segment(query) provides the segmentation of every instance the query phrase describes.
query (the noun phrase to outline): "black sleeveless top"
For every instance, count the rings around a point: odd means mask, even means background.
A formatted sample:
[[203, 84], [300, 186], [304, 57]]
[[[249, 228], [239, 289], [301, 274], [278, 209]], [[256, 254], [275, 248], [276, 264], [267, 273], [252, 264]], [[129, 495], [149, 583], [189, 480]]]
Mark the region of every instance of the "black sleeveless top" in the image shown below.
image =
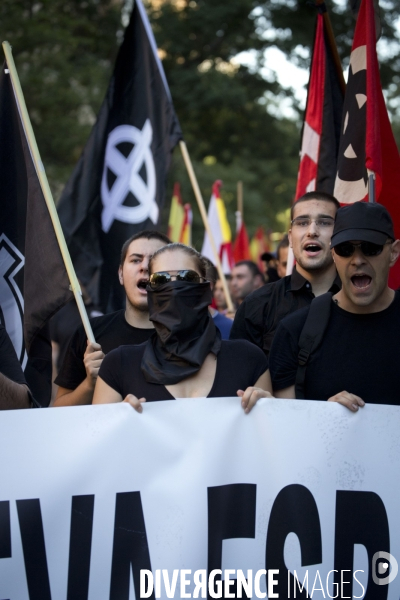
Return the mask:
[[[223, 340], [220, 352], [218, 355], [216, 373], [213, 385], [208, 397], [224, 397], [235, 396], [238, 389], [244, 390], [249, 386], [254, 385], [258, 379], [268, 369], [268, 361], [262, 351], [256, 346], [245, 340]], [[141, 371], [141, 362], [146, 343], [138, 345], [121, 346], [106, 355], [100, 367], [99, 377], [120, 394], [124, 398], [130, 393], [139, 398], [144, 397], [148, 401], [170, 400], [175, 399], [162, 384], [147, 383]]]

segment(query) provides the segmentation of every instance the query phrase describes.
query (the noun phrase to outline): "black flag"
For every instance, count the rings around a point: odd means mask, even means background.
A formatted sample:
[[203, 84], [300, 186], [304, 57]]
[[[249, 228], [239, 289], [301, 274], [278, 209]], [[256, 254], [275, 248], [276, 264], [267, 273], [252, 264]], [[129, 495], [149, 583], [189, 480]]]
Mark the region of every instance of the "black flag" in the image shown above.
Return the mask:
[[45, 407], [50, 403], [52, 369], [50, 340], [47, 334], [47, 320], [72, 297], [66, 272], [49, 214], [31, 156], [14, 94], [10, 75], [5, 62], [0, 74], [0, 282], [0, 319], [12, 341], [29, 386], [36, 400]]
[[159, 222], [161, 208], [164, 201], [166, 178], [173, 149], [182, 136], [163, 69], [157, 54], [156, 44], [141, 0], [136, 0], [104, 102], [81, 158], [65, 188], [59, 204], [59, 215], [77, 275], [84, 284], [88, 284], [98, 268], [101, 267], [99, 303], [103, 310], [116, 310], [123, 306], [124, 299], [117, 275], [121, 247], [126, 239], [136, 232], [148, 228], [156, 228]]

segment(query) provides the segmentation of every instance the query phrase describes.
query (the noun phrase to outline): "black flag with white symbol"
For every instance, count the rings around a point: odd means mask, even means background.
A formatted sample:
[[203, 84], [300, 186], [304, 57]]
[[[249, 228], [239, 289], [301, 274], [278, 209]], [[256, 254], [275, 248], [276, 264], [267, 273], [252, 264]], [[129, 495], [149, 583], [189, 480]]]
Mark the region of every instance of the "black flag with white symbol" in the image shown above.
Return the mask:
[[117, 58], [113, 75], [96, 123], [81, 157], [64, 191], [59, 204], [59, 215], [77, 275], [84, 284], [88, 284], [100, 266], [99, 304], [103, 310], [116, 310], [123, 306], [124, 296], [117, 274], [121, 248], [126, 239], [142, 229], [157, 228], [165, 194], [165, 186], [172, 150], [182, 136], [162, 66], [158, 57], [154, 38], [143, 5], [137, 0]]
[[50, 341], [47, 329], [47, 320], [72, 297], [66, 272], [49, 214], [29, 150], [16, 102], [9, 73], [5, 63], [0, 74], [0, 289], [0, 319], [10, 337], [30, 388], [36, 400], [45, 407], [50, 403], [52, 366]]
[[368, 192], [368, 176], [366, 166], [366, 103], [366, 46], [361, 46], [353, 50], [350, 58], [349, 75], [343, 111], [343, 122], [339, 150], [338, 170], [336, 186], [345, 186], [348, 194], [346, 201], [351, 202], [364, 199]]

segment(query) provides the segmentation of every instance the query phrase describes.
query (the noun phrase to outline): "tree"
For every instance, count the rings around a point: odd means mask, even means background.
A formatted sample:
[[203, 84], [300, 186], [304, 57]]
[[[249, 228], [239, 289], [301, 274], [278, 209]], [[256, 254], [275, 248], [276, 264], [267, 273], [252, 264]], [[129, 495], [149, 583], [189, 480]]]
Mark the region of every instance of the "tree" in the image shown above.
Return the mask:
[[10, 42], [40, 151], [51, 185], [58, 196], [81, 152], [89, 134], [104, 96], [117, 50], [117, 35], [122, 36], [121, 15], [121, 3], [110, 0], [43, 0], [37, 3], [30, 0], [3, 0], [0, 4], [0, 40]]

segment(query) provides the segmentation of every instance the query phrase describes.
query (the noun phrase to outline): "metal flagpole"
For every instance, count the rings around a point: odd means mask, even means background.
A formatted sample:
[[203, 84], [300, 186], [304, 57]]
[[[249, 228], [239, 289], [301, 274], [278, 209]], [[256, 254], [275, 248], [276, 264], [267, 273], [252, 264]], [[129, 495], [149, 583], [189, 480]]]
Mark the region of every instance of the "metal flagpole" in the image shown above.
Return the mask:
[[83, 300], [80, 287], [70, 256], [66, 243], [52, 195], [48, 182], [28, 113], [13, 57], [11, 46], [6, 40], [2, 45], [5, 54], [7, 65], [11, 79], [14, 93], [25, 134], [28, 145], [46, 204], [48, 208], [57, 239], [64, 262], [70, 283], [70, 286], [75, 298], [82, 322], [89, 342], [95, 342], [95, 340]]
[[182, 154], [198, 205], [202, 217], [203, 223], [209, 237], [211, 246], [214, 256], [215, 263], [223, 288], [226, 300], [228, 311], [234, 312], [234, 308], [225, 275], [224, 275], [221, 263], [209, 223], [205, 206], [197, 180], [186, 145], [184, 141], [179, 142]]
[[377, 202], [376, 201], [375, 188], [375, 173], [367, 168], [368, 176], [368, 202], [373, 203]]

